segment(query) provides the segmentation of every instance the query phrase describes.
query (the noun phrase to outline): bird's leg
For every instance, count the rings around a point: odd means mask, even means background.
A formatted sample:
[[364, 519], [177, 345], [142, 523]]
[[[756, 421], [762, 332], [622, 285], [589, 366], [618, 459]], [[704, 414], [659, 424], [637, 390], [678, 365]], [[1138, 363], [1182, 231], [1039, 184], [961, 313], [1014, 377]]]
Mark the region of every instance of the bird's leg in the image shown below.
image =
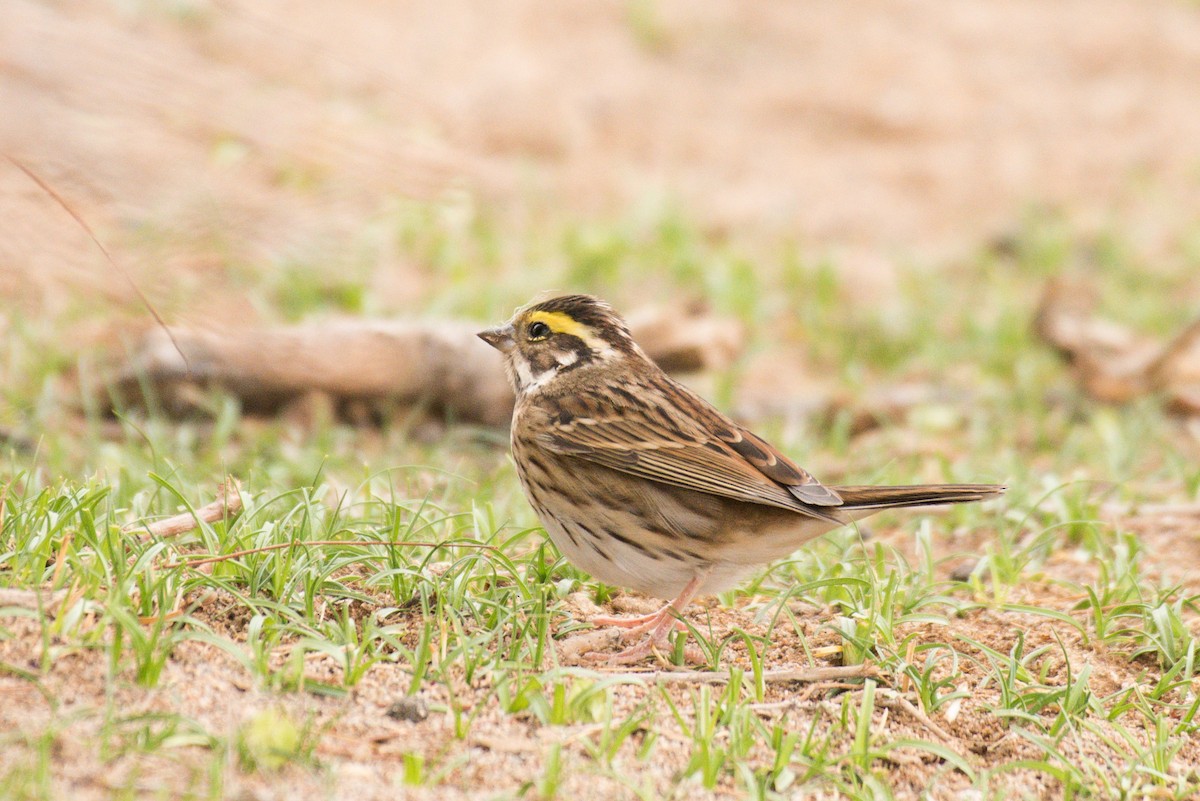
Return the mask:
[[628, 663], [637, 661], [647, 655], [656, 647], [665, 642], [670, 632], [680, 626], [686, 631], [686, 627], [677, 619], [677, 615], [690, 603], [707, 576], [707, 571], [693, 578], [673, 601], [654, 614], [645, 616], [635, 624], [633, 628], [622, 635], [622, 639], [627, 639], [638, 634], [649, 632], [647, 636], [640, 642], [610, 657], [600, 654], [593, 655], [594, 661], [607, 661], [617, 663]]

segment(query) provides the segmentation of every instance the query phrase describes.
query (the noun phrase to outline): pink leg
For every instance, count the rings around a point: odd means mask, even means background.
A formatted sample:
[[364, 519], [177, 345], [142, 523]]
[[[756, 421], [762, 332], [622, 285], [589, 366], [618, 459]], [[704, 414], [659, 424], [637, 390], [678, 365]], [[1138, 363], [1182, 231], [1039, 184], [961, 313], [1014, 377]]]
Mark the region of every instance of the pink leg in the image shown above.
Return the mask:
[[[670, 604], [653, 613], [637, 616], [621, 616], [597, 615], [592, 617], [587, 620], [597, 627], [609, 626], [613, 627], [633, 629], [633, 633], [639, 633], [647, 630], [660, 620], [662, 613], [672, 608]], [[686, 630], [686, 626], [680, 621], [676, 621], [676, 630]]]
[[[681, 621], [677, 620], [677, 614], [683, 610], [694, 597], [708, 573], [702, 573], [691, 580], [673, 601], [654, 614], [635, 619], [630, 630], [623, 635], [622, 640], [649, 631], [649, 635], [640, 642], [614, 655], [595, 654], [590, 657], [593, 661], [606, 661], [614, 663], [629, 663], [637, 661], [650, 653], [655, 648], [665, 642], [670, 632], [681, 625]], [[685, 631], [687, 626], [681, 626]]]

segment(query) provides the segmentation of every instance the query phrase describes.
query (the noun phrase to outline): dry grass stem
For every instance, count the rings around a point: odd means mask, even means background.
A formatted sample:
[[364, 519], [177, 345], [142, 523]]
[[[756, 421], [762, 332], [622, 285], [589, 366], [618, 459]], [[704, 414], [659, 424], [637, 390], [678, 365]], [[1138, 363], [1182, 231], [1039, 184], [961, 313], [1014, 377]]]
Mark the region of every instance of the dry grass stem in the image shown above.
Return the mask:
[[38, 174], [21, 162], [6, 154], [6, 158], [58, 204], [83, 230], [100, 251], [110, 266], [123, 277], [172, 344], [184, 363], [185, 371], [190, 369], [187, 357], [180, 348], [170, 328], [130, 274], [119, 265], [79, 212], [56, 190]]

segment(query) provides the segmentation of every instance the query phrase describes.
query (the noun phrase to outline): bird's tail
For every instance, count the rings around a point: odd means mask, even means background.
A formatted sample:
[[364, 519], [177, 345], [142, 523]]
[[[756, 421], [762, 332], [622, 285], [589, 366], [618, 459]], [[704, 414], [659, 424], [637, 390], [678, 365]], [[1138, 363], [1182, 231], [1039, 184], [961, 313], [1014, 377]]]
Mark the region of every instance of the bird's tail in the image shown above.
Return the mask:
[[934, 485], [891, 486], [843, 486], [831, 488], [843, 499], [843, 505], [839, 508], [848, 511], [923, 506], [981, 501], [999, 496], [1005, 491], [1005, 487], [998, 485], [974, 484], [938, 484]]

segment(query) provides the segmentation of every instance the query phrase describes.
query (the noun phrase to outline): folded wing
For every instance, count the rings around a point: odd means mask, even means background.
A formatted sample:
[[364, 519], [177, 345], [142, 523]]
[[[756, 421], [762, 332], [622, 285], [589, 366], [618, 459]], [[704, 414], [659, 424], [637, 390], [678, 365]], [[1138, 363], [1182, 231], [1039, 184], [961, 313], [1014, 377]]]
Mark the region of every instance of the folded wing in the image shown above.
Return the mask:
[[543, 447], [650, 480], [746, 502], [774, 506], [837, 522], [825, 508], [841, 506], [843, 499], [764, 440], [734, 423], [689, 390], [671, 381], [649, 393], [626, 394], [600, 408], [578, 408], [579, 414], [562, 414], [552, 417], [539, 438]]

